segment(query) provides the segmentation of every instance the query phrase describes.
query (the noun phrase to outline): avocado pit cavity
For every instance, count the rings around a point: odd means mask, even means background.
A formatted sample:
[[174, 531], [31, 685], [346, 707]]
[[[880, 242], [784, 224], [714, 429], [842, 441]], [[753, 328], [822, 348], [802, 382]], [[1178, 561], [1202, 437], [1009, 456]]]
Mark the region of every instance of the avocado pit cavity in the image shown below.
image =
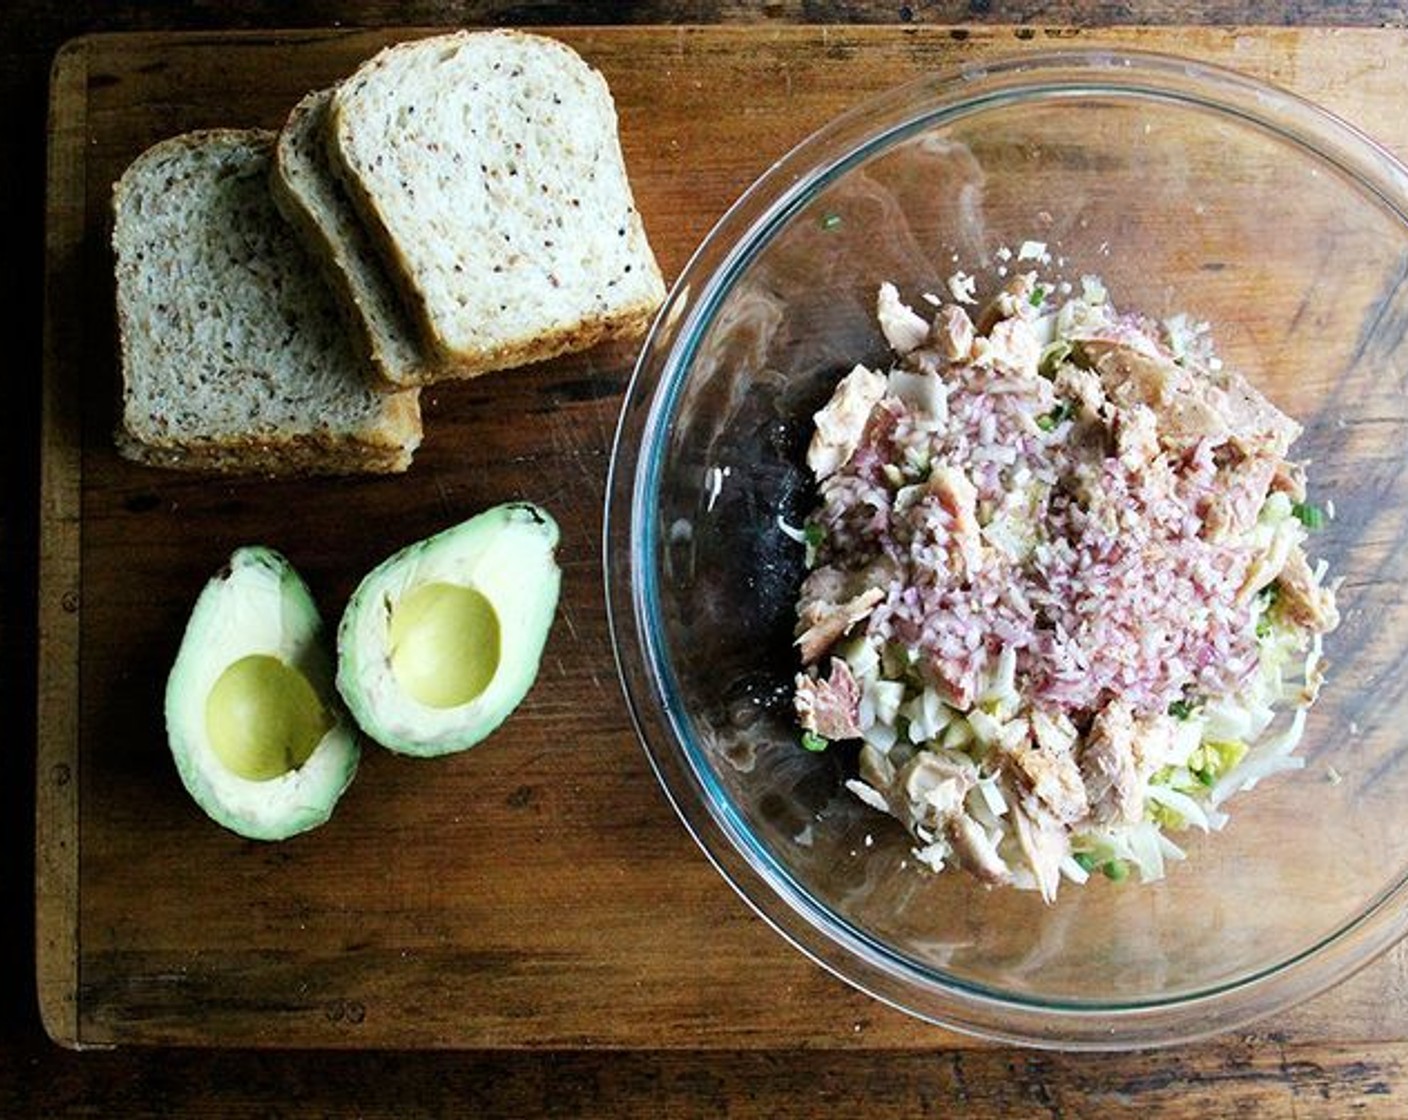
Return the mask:
[[205, 717], [209, 743], [218, 760], [233, 774], [252, 781], [270, 781], [303, 765], [334, 722], [304, 674], [273, 656], [258, 654], [237, 659], [220, 674], [206, 700]]
[[501, 656], [501, 631], [498, 614], [489, 599], [475, 588], [443, 582], [429, 582], [414, 589], [393, 607], [389, 627], [389, 655], [392, 671], [400, 687], [412, 698], [430, 708], [447, 709], [467, 704], [483, 693], [496, 674]]

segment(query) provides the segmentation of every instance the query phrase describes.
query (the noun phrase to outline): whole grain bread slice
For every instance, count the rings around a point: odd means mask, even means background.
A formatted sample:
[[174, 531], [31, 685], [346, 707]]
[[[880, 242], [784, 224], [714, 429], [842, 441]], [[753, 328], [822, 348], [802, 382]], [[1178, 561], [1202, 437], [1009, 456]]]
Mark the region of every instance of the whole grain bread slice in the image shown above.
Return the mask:
[[335, 298], [298, 238], [280, 215], [268, 189], [276, 134], [259, 130], [207, 130], [165, 139], [141, 154], [115, 183], [113, 244], [123, 384], [122, 424], [115, 440], [120, 454], [138, 461], [170, 467], [279, 475], [403, 471], [422, 437], [417, 391], [383, 394], [372, 389], [366, 363], [350, 340]]
[[361, 334], [381, 387], [392, 389], [418, 385], [434, 379], [438, 364], [429, 347], [421, 341], [418, 323], [412, 318], [329, 161], [326, 128], [333, 88], [310, 92], [294, 107], [278, 137], [271, 188], [280, 211], [302, 236], [307, 247], [325, 268], [325, 274], [342, 302], [352, 328]]
[[511, 31], [455, 32], [389, 47], [368, 61], [336, 89], [330, 109], [328, 141], [332, 161], [431, 344], [456, 376], [470, 376], [586, 348], [605, 338], [639, 336], [664, 297], [664, 284], [631, 192], [619, 139], [615, 106], [604, 78], [570, 48], [554, 39]]

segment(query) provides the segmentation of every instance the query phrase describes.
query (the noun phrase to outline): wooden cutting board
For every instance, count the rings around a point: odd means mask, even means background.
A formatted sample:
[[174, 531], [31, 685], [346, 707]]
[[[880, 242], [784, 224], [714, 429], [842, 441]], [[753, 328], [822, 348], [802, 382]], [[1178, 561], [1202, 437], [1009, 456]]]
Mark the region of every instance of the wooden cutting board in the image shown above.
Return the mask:
[[[277, 126], [300, 94], [340, 78], [383, 44], [417, 34], [414, 29], [252, 34], [98, 36], [74, 41], [56, 58], [51, 91], [38, 740], [38, 981], [46, 1026], [65, 1045], [162, 1044], [352, 1047], [915, 1047], [959, 1042], [854, 992], [788, 947], [729, 890], [678, 823], [636, 743], [616, 680], [604, 609], [600, 560], [601, 507], [614, 421], [635, 354], [624, 345], [427, 393], [425, 445], [405, 478], [278, 483], [181, 477], [120, 462], [109, 443], [116, 381], [107, 236], [110, 183], [152, 141], [199, 126]], [[183, 793], [166, 751], [160, 717], [163, 682], [196, 592], [237, 544], [267, 542], [289, 555], [333, 618], [362, 573], [396, 548], [506, 498], [541, 501], [563, 524], [564, 597], [536, 689], [492, 741], [462, 756], [418, 762], [373, 749], [329, 826], [276, 846], [244, 842], [208, 822]], [[1174, 51], [1238, 67], [1312, 97], [1408, 157], [1403, 31], [1144, 29], [1099, 32], [907, 28], [629, 28], [559, 32], [609, 78], [639, 203], [666, 276], [673, 277], [725, 207], [771, 162], [840, 109], [922, 72], [972, 59], [1075, 42]], [[1272, 1025], [1289, 1039], [1408, 1039], [1408, 952], [1400, 951]]]

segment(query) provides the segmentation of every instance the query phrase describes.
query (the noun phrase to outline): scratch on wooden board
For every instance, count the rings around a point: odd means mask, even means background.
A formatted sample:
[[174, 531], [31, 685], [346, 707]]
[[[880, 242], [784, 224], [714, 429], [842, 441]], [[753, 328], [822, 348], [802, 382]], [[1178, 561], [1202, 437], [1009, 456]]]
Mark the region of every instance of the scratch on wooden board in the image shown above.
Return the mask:
[[564, 605], [560, 610], [561, 617], [574, 642], [579, 640], [579, 636], [573, 620], [571, 610]]
[[[604, 476], [589, 464], [581, 442], [574, 434], [573, 426], [567, 418], [559, 414], [553, 414], [551, 420], [553, 451], [574, 465], [578, 474], [587, 484], [588, 492], [598, 501], [604, 496]], [[601, 459], [601, 452], [589, 457]], [[571, 484], [564, 483], [564, 488]]]
[[1408, 281], [1408, 255], [1400, 259], [1398, 267], [1389, 278], [1380, 297], [1372, 304], [1366, 316], [1347, 368], [1352, 369], [1377, 347], [1391, 353], [1393, 347], [1402, 341], [1408, 316], [1399, 316], [1396, 322], [1394, 306], [1400, 293]]
[[[574, 612], [564, 603], [559, 609], [559, 613], [573, 643], [580, 643], [581, 637], [576, 627], [574, 619]], [[589, 670], [589, 678], [596, 691], [604, 694], [606, 690], [595, 668]], [[565, 675], [560, 658], [558, 662], [561, 672]], [[591, 658], [582, 658], [589, 664], [591, 663]]]
[[965, 1105], [969, 1103], [969, 1092], [963, 1059], [963, 1051], [955, 1050], [951, 1056], [952, 1076], [956, 1095], [959, 1102]]
[[444, 483], [443, 478], [437, 475], [434, 481], [437, 495], [445, 521], [453, 520], [456, 514], [452, 504], [448, 490]]
[[1286, 1051], [1284, 1038], [1275, 1036], [1274, 1040], [1279, 1064], [1280, 1080], [1285, 1089], [1292, 1119], [1296, 1120], [1299, 1114], [1296, 1105], [1297, 1090], [1295, 1081], [1290, 1072]]
[[608, 421], [608, 411], [598, 405], [593, 408], [593, 413], [601, 440], [601, 446], [609, 455], [614, 447], [616, 433], [614, 424]]

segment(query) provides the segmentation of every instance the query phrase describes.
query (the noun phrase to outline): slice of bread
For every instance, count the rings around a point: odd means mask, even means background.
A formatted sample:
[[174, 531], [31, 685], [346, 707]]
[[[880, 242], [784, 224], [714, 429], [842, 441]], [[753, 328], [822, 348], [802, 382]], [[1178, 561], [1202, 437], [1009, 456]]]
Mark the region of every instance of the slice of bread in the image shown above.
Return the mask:
[[664, 297], [664, 285], [633, 199], [620, 146], [614, 104], [603, 77], [557, 40], [513, 31], [461, 32], [390, 46], [361, 66], [334, 94], [329, 123], [329, 151], [357, 209], [434, 348], [458, 377], [511, 367], [642, 332]]
[[122, 426], [116, 440], [120, 454], [162, 466], [280, 475], [404, 471], [422, 435], [417, 392], [376, 393], [328, 285], [278, 211], [268, 188], [276, 134], [258, 130], [213, 130], [185, 134], [154, 145], [135, 160], [114, 186], [116, 299], [123, 377]]
[[354, 330], [364, 333], [367, 350], [382, 387], [392, 389], [418, 385], [434, 379], [437, 363], [420, 339], [419, 326], [411, 316], [329, 162], [325, 128], [334, 90], [326, 89], [308, 94], [295, 106], [278, 138], [271, 188], [281, 213], [299, 231], [311, 253], [324, 265], [327, 279], [343, 302]]

